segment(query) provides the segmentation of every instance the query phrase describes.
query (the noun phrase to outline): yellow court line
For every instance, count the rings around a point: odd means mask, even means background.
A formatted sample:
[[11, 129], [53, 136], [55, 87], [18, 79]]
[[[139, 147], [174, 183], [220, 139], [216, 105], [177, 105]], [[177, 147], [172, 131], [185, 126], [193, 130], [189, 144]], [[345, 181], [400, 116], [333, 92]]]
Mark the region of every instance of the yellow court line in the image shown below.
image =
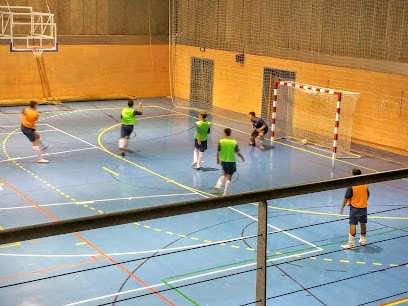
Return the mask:
[[[3, 245], [0, 245], [0, 249], [2, 249], [12, 247], [20, 246], [22, 244], [19, 242], [16, 242], [7, 244]], [[0, 227], [0, 231], [3, 230], [5, 229], [1, 226]]]
[[403, 304], [408, 302], [408, 297], [404, 297], [406, 298], [402, 298], [388, 303], [381, 304], [380, 306], [393, 306]]
[[119, 174], [105, 167], [102, 167], [102, 169], [116, 176], [119, 176]]
[[122, 123], [119, 123], [106, 128], [99, 133], [98, 138], [98, 143], [101, 149], [107, 153], [111, 155], [140, 169], [156, 176], [168, 182], [176, 185], [187, 190], [194, 192], [198, 194], [209, 196], [215, 196], [210, 193], [205, 192], [186, 185], [185, 185], [174, 180], [166, 177], [145, 167], [120, 156], [119, 156], [114, 153], [110, 151], [103, 145], [101, 141], [101, 137], [107, 132], [112, 129], [120, 125]]

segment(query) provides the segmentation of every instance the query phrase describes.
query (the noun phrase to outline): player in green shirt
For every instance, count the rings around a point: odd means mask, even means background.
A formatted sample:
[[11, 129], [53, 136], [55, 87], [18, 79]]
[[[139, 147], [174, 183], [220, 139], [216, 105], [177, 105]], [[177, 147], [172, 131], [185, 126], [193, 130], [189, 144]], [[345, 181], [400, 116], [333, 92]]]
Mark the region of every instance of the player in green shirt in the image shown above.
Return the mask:
[[223, 195], [227, 195], [231, 184], [232, 175], [236, 172], [236, 168], [235, 155], [238, 155], [242, 159], [243, 163], [245, 160], [239, 149], [238, 142], [230, 137], [231, 135], [231, 128], [224, 128], [224, 137], [219, 142], [217, 151], [216, 156], [217, 160], [217, 164], [221, 164], [224, 173], [219, 177], [214, 190], [214, 194], [219, 195], [221, 187], [225, 179], [226, 179]]
[[195, 139], [194, 148], [193, 161], [192, 165], [198, 170], [200, 170], [200, 164], [202, 161], [203, 154], [207, 149], [207, 138], [210, 131], [211, 122], [207, 121], [206, 120], [207, 114], [205, 111], [201, 111], [199, 115], [199, 119], [196, 123], [196, 130], [194, 134], [194, 141]]
[[134, 103], [132, 99], [128, 99], [128, 107], [122, 109], [121, 116], [121, 132], [119, 142], [119, 152], [121, 156], [124, 156], [126, 151], [128, 151], [127, 148], [129, 140], [129, 137], [133, 131], [136, 120], [136, 115], [142, 115], [143, 113], [142, 102], [139, 102], [139, 112], [132, 107]]

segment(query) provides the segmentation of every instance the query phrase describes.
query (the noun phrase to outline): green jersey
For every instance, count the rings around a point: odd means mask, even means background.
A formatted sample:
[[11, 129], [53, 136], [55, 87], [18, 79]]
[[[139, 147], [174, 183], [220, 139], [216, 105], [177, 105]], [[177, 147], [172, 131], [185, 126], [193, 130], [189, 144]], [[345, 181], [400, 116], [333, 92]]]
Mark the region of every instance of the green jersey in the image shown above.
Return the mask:
[[122, 124], [127, 125], [134, 125], [136, 121], [136, 114], [140, 113], [139, 112], [130, 107], [129, 107], [122, 109], [121, 118]]
[[228, 138], [224, 138], [219, 141], [218, 148], [219, 153], [220, 151], [220, 161], [225, 162], [235, 162], [235, 152], [239, 152], [239, 148], [238, 143], [235, 139]]
[[211, 124], [211, 122], [205, 121], [197, 121], [196, 124], [197, 128], [194, 134], [194, 138], [201, 141], [205, 141], [207, 140], [207, 136], [209, 132]]

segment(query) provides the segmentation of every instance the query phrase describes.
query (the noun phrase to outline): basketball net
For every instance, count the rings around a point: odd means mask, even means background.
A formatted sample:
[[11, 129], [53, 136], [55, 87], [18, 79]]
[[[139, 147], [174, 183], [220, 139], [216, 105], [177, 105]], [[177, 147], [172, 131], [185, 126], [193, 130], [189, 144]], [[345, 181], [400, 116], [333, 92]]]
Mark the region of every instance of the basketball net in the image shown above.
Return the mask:
[[41, 57], [42, 53], [43, 53], [43, 49], [41, 48], [33, 48], [32, 50], [34, 57], [38, 58]]

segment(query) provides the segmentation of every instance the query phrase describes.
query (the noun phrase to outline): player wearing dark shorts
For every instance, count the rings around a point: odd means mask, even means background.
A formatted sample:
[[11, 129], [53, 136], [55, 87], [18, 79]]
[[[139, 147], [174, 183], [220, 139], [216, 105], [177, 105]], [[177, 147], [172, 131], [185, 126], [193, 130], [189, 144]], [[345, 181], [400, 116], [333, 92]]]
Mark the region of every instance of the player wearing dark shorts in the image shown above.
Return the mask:
[[231, 128], [224, 128], [224, 138], [221, 139], [218, 144], [217, 155], [216, 153], [217, 164], [221, 164], [223, 170], [223, 174], [218, 179], [216, 185], [214, 189], [214, 194], [220, 194], [220, 190], [224, 180], [226, 180], [223, 195], [228, 195], [229, 190], [231, 183], [232, 175], [236, 172], [236, 168], [235, 155], [238, 155], [242, 159], [243, 163], [245, 160], [239, 149], [238, 142], [230, 137], [231, 135]]
[[129, 98], [128, 103], [128, 107], [122, 109], [121, 116], [121, 129], [119, 143], [119, 151], [120, 155], [124, 156], [126, 151], [128, 151], [127, 148], [129, 142], [129, 138], [134, 129], [134, 126], [136, 122], [136, 116], [143, 114], [142, 102], [139, 102], [139, 112], [133, 108], [133, 100]]
[[255, 112], [249, 112], [249, 117], [251, 121], [251, 132], [250, 141], [249, 145], [254, 146], [256, 145], [255, 139], [257, 136], [261, 140], [261, 144], [259, 146], [260, 149], [265, 149], [264, 145], [263, 147], [264, 136], [268, 131], [268, 127], [264, 120], [261, 118], [256, 117]]
[[211, 122], [206, 121], [207, 113], [203, 111], [199, 115], [199, 119], [196, 123], [196, 130], [194, 134], [194, 147], [193, 162], [192, 164], [197, 170], [201, 170], [200, 165], [202, 161], [203, 154], [207, 149], [207, 143], [208, 135], [210, 132]]
[[[347, 187], [345, 194], [341, 207], [340, 211], [341, 215], [345, 206], [347, 205], [350, 207], [349, 220], [349, 238], [348, 243], [342, 246], [343, 249], [354, 249], [354, 242], [356, 234], [356, 229], [358, 222], [360, 225], [360, 235], [359, 244], [364, 247], [367, 244], [366, 239], [367, 210], [369, 194], [369, 190], [367, 185], [358, 185], [358, 186]], [[353, 175], [361, 175], [361, 171], [358, 169], [353, 169], [352, 172]]]

